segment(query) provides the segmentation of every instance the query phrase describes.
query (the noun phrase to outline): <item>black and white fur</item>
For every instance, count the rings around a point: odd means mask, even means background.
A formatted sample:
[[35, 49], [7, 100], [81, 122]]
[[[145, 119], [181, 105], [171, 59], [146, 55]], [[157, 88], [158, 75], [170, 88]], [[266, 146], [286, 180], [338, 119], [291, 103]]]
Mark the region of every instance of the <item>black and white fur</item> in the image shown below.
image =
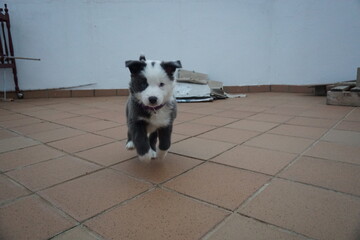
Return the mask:
[[[171, 137], [173, 122], [176, 117], [177, 111], [176, 104], [176, 100], [172, 93], [175, 86], [175, 81], [174, 74], [177, 68], [182, 68], [180, 61], [158, 61], [146, 60], [144, 56], [140, 56], [140, 60], [130, 60], [125, 62], [125, 66], [129, 68], [131, 75], [131, 80], [129, 86], [130, 93], [127, 104], [126, 111], [128, 130], [128, 138], [126, 146], [127, 149], [136, 149], [138, 156], [141, 161], [149, 161], [153, 158], [164, 159], [171, 144]], [[155, 147], [159, 138], [158, 148]]]

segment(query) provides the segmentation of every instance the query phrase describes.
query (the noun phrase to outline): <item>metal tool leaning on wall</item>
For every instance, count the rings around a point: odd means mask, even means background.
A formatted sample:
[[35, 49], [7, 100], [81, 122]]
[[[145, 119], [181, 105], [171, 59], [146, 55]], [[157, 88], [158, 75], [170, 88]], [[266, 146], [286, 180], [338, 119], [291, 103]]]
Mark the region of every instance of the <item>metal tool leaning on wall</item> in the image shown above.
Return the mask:
[[[15, 59], [21, 60], [25, 60], [40, 61], [40, 58], [34, 58], [26, 57], [14, 56], [14, 50], [11, 33], [10, 28], [10, 18], [9, 11], [6, 4], [4, 4], [4, 9], [0, 7], [0, 21], [1, 25], [0, 42], [0, 68], [6, 69], [7, 68], [11, 68], [13, 73], [14, 80], [15, 86], [15, 90], [18, 98], [21, 99], [25, 96], [21, 93], [18, 82], [16, 62]], [[4, 91], [4, 101], [6, 101], [6, 86], [5, 71], [3, 71]]]

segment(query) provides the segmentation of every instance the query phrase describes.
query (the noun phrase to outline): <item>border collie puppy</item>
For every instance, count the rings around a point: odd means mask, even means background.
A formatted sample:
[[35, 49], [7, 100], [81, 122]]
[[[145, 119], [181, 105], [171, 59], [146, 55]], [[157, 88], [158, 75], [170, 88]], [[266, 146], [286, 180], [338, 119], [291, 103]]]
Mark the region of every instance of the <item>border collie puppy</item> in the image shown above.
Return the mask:
[[[129, 68], [131, 75], [131, 80], [129, 86], [130, 94], [127, 102], [126, 111], [128, 131], [128, 136], [126, 148], [131, 149], [135, 148], [140, 160], [148, 162], [153, 158], [164, 159], [171, 144], [171, 135], [173, 122], [176, 116], [176, 100], [172, 93], [175, 86], [175, 82], [174, 73], [176, 69], [182, 67], [180, 61], [156, 61], [148, 60], [142, 55], [139, 60], [130, 60], [125, 62], [125, 66]], [[156, 148], [157, 142], [159, 138], [158, 148]]]

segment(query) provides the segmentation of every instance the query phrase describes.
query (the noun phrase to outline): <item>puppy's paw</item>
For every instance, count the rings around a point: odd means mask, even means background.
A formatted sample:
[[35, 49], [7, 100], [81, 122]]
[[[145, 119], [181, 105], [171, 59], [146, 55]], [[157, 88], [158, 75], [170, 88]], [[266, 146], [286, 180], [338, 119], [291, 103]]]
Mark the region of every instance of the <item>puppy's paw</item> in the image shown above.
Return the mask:
[[147, 163], [151, 161], [151, 153], [149, 152], [143, 155], [138, 155], [139, 160], [142, 162]]
[[166, 157], [168, 150], [163, 150], [157, 149], [157, 159], [162, 160]]
[[156, 157], [156, 152], [154, 151], [150, 148], [150, 149], [146, 154], [142, 155], [138, 155], [139, 159], [141, 162], [145, 162], [147, 163], [151, 161], [151, 159], [157, 158]]
[[134, 145], [133, 141], [128, 141], [126, 145], [126, 149], [129, 150], [133, 150], [134, 149]]
[[157, 158], [157, 153], [153, 150], [150, 148], [151, 159], [152, 158], [153, 159]]

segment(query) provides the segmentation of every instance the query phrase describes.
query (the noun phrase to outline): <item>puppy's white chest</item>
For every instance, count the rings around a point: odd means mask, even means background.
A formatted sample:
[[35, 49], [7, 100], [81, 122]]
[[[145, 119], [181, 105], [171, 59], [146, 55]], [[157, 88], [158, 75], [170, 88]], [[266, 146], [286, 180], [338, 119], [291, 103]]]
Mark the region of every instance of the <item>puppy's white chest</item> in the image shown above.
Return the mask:
[[171, 110], [166, 108], [162, 109], [153, 114], [152, 115], [148, 121], [149, 124], [147, 128], [148, 133], [152, 133], [153, 132], [157, 129], [161, 127], [165, 127], [169, 125], [170, 121], [170, 114]]

